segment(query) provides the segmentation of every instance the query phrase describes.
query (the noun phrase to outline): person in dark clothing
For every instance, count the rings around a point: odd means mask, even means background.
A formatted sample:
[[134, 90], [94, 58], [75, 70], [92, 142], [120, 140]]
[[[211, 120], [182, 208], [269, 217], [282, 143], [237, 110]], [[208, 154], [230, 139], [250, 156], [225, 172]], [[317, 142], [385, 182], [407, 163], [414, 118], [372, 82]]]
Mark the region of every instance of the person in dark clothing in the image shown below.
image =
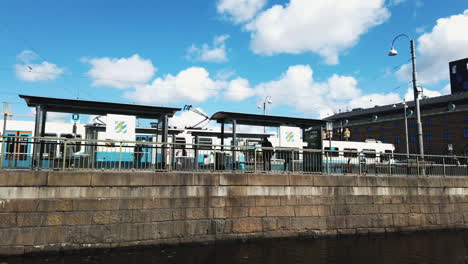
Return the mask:
[[140, 168], [141, 163], [141, 159], [143, 155], [143, 145], [139, 143], [137, 143], [134, 148], [133, 161], [133, 168], [136, 169]]
[[[273, 150], [271, 149], [262, 149], [263, 153], [263, 167], [264, 171], [268, 171], [271, 170], [271, 159], [273, 155]], [[271, 142], [269, 141], [267, 137], [266, 136], [263, 140], [262, 145], [261, 143], [262, 148], [271, 148], [273, 147]]]

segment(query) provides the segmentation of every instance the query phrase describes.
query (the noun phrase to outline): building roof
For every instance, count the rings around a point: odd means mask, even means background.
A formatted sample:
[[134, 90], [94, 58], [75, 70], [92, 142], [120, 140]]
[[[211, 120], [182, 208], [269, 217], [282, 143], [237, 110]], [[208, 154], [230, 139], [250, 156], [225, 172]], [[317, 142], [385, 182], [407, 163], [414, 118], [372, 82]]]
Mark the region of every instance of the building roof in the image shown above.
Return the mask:
[[[189, 133], [193, 136], [210, 137], [214, 137], [221, 138], [222, 136], [221, 132], [215, 131], [193, 131]], [[239, 132], [241, 133], [236, 133], [236, 137], [239, 138], [259, 138], [269, 137], [273, 135], [271, 134], [257, 133], [245, 133]], [[231, 132], [226, 131], [225, 133], [225, 137], [229, 137], [230, 134], [232, 134], [232, 130]]]
[[217, 112], [209, 119], [216, 120], [218, 124], [223, 122], [227, 123], [236, 120], [236, 124], [242, 125], [261, 126], [277, 127], [282, 126], [293, 126], [297, 127], [306, 128], [314, 126], [319, 126], [323, 125], [326, 121], [315, 119], [310, 119], [279, 116], [263, 115], [242, 113], [224, 112]]
[[[396, 103], [398, 104], [393, 104], [362, 109], [363, 108], [356, 109], [346, 112], [335, 114], [331, 116], [324, 118], [324, 120], [331, 121], [349, 119], [357, 118], [361, 118], [364, 116], [378, 115], [387, 114], [394, 112], [399, 112], [403, 111], [404, 106], [400, 103]], [[422, 110], [426, 109], [430, 109], [436, 107], [445, 107], [452, 103], [456, 105], [461, 103], [468, 104], [468, 92], [463, 92], [465, 93], [460, 93], [428, 98], [420, 100], [420, 106]], [[415, 105], [414, 101], [406, 102], [409, 108], [411, 108]]]
[[24, 95], [19, 95], [19, 97], [24, 99], [29, 107], [34, 107], [38, 105], [43, 105], [46, 111], [55, 112], [73, 113], [103, 115], [112, 114], [127, 115], [136, 116], [137, 118], [158, 119], [165, 115], [172, 117], [176, 112], [181, 110], [180, 108], [164, 107], [141, 105], [115, 103], [96, 101], [91, 101], [72, 99], [67, 99], [44, 97]]

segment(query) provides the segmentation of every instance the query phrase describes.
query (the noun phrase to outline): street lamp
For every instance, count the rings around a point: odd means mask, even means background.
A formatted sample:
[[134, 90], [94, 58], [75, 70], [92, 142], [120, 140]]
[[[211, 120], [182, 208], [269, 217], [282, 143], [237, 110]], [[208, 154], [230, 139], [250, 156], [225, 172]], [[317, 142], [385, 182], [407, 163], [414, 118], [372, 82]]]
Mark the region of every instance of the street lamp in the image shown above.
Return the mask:
[[414, 40], [408, 36], [404, 34], [400, 34], [394, 38], [392, 43], [391, 48], [388, 54], [390, 56], [395, 56], [399, 54], [394, 47], [395, 41], [401, 37], [405, 37], [409, 39], [411, 48], [412, 71], [412, 78], [415, 106], [417, 121], [417, 126], [419, 154], [420, 154], [422, 160], [424, 160], [424, 155], [423, 136], [421, 119], [419, 99], [419, 92], [417, 88], [417, 77], [416, 66], [415, 51], [415, 47]]
[[[262, 104], [258, 105], [259, 110], [260, 109], [263, 109], [263, 114], [266, 115], [266, 108], [267, 104], [272, 104], [272, 97], [270, 96], [266, 96], [265, 99]], [[264, 125], [264, 133], [266, 133], [266, 128]]]

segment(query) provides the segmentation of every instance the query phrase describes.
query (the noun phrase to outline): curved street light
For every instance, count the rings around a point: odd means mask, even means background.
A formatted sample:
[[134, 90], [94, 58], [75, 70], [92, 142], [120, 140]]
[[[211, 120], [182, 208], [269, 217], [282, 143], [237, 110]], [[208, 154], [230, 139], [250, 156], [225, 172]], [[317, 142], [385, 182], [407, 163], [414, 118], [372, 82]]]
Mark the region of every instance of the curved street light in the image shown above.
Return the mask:
[[418, 91], [417, 80], [416, 64], [415, 51], [415, 47], [414, 40], [409, 37], [409, 36], [405, 34], [401, 34], [396, 36], [392, 42], [391, 48], [388, 54], [390, 56], [394, 56], [399, 55], [394, 45], [396, 40], [402, 37], [406, 37], [410, 42], [411, 49], [412, 71], [412, 77], [413, 89], [415, 105], [417, 121], [418, 145], [419, 153], [421, 156], [422, 160], [424, 160], [424, 155], [423, 136], [421, 118], [420, 108], [419, 97], [420, 92]]
[[[272, 98], [271, 96], [266, 96], [265, 99], [262, 104], [258, 105], [259, 110], [260, 109], [263, 109], [263, 115], [266, 115], [266, 108], [267, 104], [271, 104], [273, 103]], [[264, 125], [264, 133], [266, 133], [266, 128]]]

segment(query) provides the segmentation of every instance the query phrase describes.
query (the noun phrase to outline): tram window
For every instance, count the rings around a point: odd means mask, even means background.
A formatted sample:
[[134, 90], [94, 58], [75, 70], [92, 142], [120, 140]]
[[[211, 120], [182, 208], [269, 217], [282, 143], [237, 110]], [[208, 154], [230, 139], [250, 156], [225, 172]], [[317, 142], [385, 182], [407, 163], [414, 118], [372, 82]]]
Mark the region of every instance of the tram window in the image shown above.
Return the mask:
[[327, 152], [329, 156], [334, 157], [338, 157], [339, 155], [338, 148], [333, 147], [329, 148], [331, 147], [327, 147], [323, 148], [327, 151], [326, 154]]
[[19, 150], [20, 156], [19, 154], [18, 160], [26, 160], [27, 156], [28, 144], [28, 138], [26, 136], [22, 136], [19, 140]]
[[8, 138], [6, 139], [7, 149], [6, 147], [7, 155], [7, 160], [12, 160], [14, 159], [15, 149], [16, 142], [16, 138]]
[[376, 151], [373, 149], [363, 149], [364, 156], [367, 158], [375, 158], [376, 156]]
[[391, 156], [392, 157], [393, 152], [390, 150], [385, 150], [385, 154], [381, 153], [381, 158], [383, 161], [387, 161], [390, 160]]
[[343, 156], [346, 157], [356, 157], [358, 156], [357, 149], [347, 148], [345, 148], [344, 151]]

